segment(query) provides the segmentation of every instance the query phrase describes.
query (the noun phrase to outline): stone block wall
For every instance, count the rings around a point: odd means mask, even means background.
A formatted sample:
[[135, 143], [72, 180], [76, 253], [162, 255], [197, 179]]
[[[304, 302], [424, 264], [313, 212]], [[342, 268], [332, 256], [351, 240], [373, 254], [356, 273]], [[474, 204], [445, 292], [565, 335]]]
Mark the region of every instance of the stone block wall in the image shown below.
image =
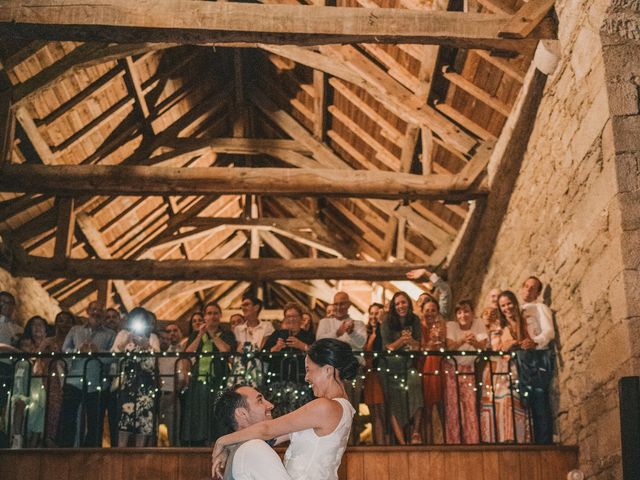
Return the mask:
[[17, 305], [16, 318], [20, 324], [24, 324], [31, 317], [37, 315], [41, 316], [46, 319], [49, 323], [53, 323], [56, 314], [61, 310], [58, 302], [53, 299], [40, 284], [38, 281], [32, 278], [18, 278], [14, 277], [4, 269], [0, 268], [0, 291], [8, 291], [16, 297]]
[[525, 278], [532, 274], [538, 275], [546, 285], [545, 297], [556, 315], [559, 352], [558, 379], [555, 389], [556, 429], [560, 442], [580, 446], [580, 467], [588, 479], [621, 479], [619, 415], [617, 383], [620, 376], [640, 374], [640, 119], [638, 115], [638, 88], [640, 84], [640, 30], [637, 23], [640, 2], [634, 0], [560, 0], [556, 3], [562, 58], [556, 71], [548, 80], [532, 134], [506, 211], [494, 243], [474, 246], [474, 255], [484, 255], [482, 267], [467, 269], [456, 282], [460, 291], [481, 301], [495, 287], [517, 291]]

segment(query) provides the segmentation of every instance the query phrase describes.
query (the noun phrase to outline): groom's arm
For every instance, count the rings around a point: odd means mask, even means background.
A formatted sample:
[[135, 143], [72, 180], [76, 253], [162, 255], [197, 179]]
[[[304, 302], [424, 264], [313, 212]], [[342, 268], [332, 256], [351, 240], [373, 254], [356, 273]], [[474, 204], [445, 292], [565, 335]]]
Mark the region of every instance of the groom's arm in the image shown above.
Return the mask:
[[239, 447], [234, 456], [232, 464], [226, 468], [232, 468], [232, 472], [234, 480], [291, 480], [279, 457], [271, 447], [263, 440], [250, 440]]

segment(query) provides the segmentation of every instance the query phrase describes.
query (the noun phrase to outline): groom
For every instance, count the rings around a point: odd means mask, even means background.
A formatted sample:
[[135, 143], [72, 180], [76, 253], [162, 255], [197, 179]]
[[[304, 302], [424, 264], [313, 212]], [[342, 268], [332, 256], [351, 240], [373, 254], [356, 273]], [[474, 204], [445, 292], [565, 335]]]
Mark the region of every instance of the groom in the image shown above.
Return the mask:
[[[227, 459], [223, 480], [291, 480], [280, 459], [273, 449], [264, 440], [251, 440], [240, 444], [233, 446]], [[250, 386], [236, 386], [227, 389], [220, 395], [214, 407], [214, 418], [219, 426], [228, 433], [246, 428], [258, 422], [271, 419], [271, 412], [274, 407], [260, 392]], [[215, 479], [217, 473], [212, 472]]]

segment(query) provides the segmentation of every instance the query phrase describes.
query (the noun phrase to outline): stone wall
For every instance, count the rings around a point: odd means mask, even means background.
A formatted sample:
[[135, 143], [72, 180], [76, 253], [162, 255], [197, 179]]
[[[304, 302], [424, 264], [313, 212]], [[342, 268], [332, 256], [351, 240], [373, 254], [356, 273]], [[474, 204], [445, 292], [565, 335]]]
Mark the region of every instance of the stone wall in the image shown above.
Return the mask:
[[580, 467], [589, 479], [621, 479], [619, 418], [617, 382], [622, 375], [639, 374], [640, 336], [640, 179], [640, 121], [638, 115], [638, 86], [640, 82], [639, 29], [628, 21], [632, 16], [620, 15], [620, 10], [638, 12], [638, 1], [616, 0], [611, 9], [609, 0], [559, 0], [556, 4], [559, 21], [559, 36], [562, 58], [556, 71], [548, 80], [526, 154], [494, 242], [486, 245], [475, 245], [469, 266], [456, 281], [459, 291], [482, 300], [490, 289], [497, 287], [517, 290], [527, 275], [537, 274], [547, 286], [544, 297], [556, 314], [559, 350], [558, 379], [555, 389], [556, 425], [559, 441], [580, 446]]
[[17, 301], [16, 319], [23, 325], [30, 318], [35, 315], [43, 316], [49, 323], [53, 323], [55, 316], [60, 310], [58, 303], [50, 296], [37, 280], [30, 278], [18, 278], [14, 277], [4, 269], [0, 268], [0, 291], [4, 290], [8, 291], [14, 295]]

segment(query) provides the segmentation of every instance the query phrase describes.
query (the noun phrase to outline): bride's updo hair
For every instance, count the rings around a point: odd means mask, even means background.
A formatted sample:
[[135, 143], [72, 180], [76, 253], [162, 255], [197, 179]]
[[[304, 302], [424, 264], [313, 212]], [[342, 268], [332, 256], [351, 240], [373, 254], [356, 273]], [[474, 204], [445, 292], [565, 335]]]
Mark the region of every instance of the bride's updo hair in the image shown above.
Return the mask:
[[308, 350], [308, 357], [316, 364], [320, 366], [329, 365], [335, 368], [339, 372], [341, 380], [350, 380], [355, 378], [359, 367], [359, 363], [353, 354], [351, 346], [345, 342], [335, 339], [326, 338], [315, 341]]

